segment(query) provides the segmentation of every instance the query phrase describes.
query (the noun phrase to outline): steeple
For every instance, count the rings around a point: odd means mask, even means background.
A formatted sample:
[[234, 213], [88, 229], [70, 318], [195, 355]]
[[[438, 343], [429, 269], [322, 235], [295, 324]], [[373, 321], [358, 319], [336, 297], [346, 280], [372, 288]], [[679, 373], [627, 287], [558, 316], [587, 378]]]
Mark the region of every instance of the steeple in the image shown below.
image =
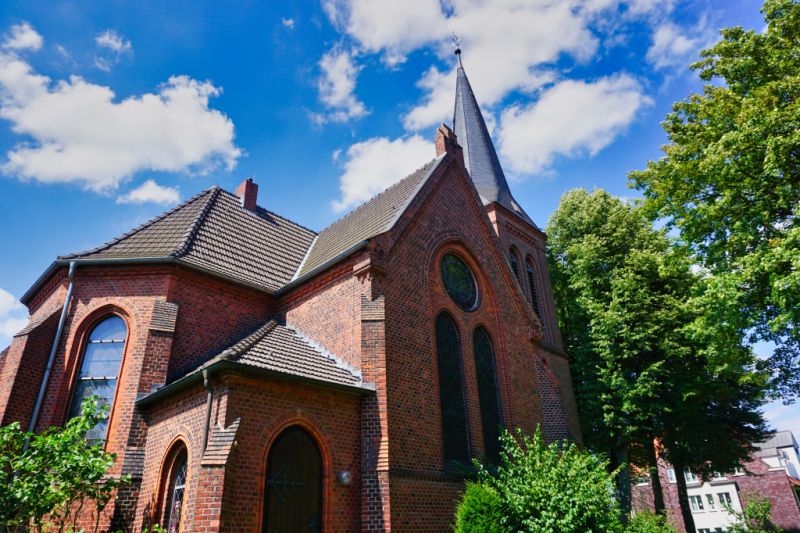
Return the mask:
[[453, 123], [456, 137], [463, 149], [464, 163], [485, 205], [496, 202], [517, 215], [523, 220], [534, 227], [538, 227], [517, 203], [511, 193], [483, 117], [463, 67], [461, 59], [461, 48], [455, 50], [458, 60], [455, 108]]

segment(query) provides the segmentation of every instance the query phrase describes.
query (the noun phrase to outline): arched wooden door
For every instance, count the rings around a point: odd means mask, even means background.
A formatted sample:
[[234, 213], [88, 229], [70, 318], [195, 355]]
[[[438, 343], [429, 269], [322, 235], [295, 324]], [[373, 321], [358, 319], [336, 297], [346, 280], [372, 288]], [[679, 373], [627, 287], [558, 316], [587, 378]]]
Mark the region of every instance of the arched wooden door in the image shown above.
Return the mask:
[[300, 427], [291, 427], [279, 435], [271, 447], [268, 458], [268, 466], [265, 495], [263, 531], [269, 533], [319, 532], [322, 530], [322, 457], [318, 447], [310, 435]]

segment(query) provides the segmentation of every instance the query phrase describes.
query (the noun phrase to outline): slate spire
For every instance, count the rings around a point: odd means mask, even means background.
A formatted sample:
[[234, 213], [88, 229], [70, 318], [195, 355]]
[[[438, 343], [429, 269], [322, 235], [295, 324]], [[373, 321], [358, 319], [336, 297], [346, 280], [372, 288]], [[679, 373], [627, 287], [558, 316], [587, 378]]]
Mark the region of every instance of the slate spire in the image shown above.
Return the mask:
[[453, 125], [458, 142], [462, 146], [465, 165], [485, 205], [496, 202], [517, 215], [523, 220], [534, 227], [538, 227], [517, 203], [513, 197], [510, 190], [480, 109], [469, 82], [461, 61], [461, 49], [457, 48], [455, 52], [458, 58], [455, 106]]

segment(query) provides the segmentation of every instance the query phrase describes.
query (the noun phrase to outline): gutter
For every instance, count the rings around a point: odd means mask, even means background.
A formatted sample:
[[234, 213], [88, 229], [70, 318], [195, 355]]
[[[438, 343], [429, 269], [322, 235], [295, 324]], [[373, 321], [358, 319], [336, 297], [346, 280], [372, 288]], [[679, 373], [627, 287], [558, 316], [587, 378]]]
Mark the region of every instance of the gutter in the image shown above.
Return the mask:
[[[74, 276], [77, 266], [75, 261], [69, 263], [69, 270], [68, 275], [69, 283], [62, 310], [49, 355], [45, 371], [40, 386], [28, 428], [28, 433], [32, 433], [35, 429], [41, 408], [60, 341], [62, 336], [67, 314], [71, 303], [74, 286]], [[30, 439], [26, 439], [25, 447], [26, 449]]]
[[220, 374], [225, 371], [240, 371], [248, 374], [265, 377], [273, 377], [286, 380], [326, 387], [346, 392], [362, 395], [370, 394], [375, 392], [375, 385], [367, 382], [360, 385], [349, 385], [315, 379], [239, 363], [227, 360], [219, 360], [202, 369], [186, 375], [137, 400], [134, 404], [139, 408], [146, 409], [163, 400], [175, 393], [203, 383], [204, 375], [209, 379], [213, 374]]

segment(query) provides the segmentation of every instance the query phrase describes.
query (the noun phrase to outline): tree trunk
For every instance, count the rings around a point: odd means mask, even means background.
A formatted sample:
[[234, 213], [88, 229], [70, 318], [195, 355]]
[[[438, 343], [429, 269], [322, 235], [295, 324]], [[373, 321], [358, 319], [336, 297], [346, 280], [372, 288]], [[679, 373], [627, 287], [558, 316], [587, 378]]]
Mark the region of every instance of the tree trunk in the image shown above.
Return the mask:
[[677, 487], [679, 504], [686, 531], [688, 533], [696, 533], [696, 529], [694, 523], [688, 496], [685, 474], [685, 468], [683, 464], [672, 463], [675, 470], [675, 475]]
[[651, 439], [651, 443], [647, 448], [651, 485], [653, 493], [653, 501], [655, 514], [665, 515], [666, 513], [662, 487], [659, 472], [657, 455], [656, 454], [654, 439]]
[[621, 467], [617, 475], [616, 481], [617, 489], [621, 511], [621, 519], [623, 524], [627, 524], [631, 509], [631, 488], [629, 460], [629, 447], [627, 443], [618, 445], [614, 450], [613, 457], [615, 468]]

